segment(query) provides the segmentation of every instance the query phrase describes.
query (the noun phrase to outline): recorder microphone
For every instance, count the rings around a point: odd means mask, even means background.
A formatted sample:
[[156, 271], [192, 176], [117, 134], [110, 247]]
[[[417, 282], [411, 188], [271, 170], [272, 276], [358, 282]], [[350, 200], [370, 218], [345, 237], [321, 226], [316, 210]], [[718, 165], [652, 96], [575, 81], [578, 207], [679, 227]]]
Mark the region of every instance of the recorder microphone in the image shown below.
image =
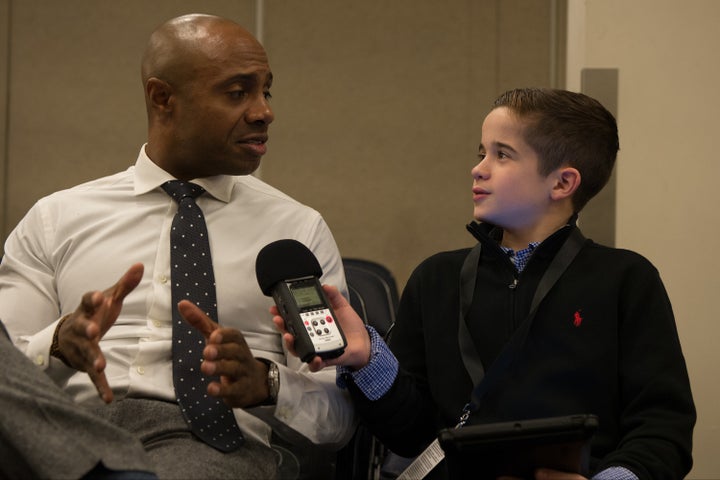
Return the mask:
[[262, 248], [256, 257], [256, 275], [258, 283], [264, 295], [272, 296], [288, 331], [295, 337], [294, 347], [300, 359], [304, 362], [309, 362], [317, 355], [324, 359], [334, 358], [342, 354], [346, 345], [346, 340], [319, 281], [322, 269], [314, 254], [304, 245], [296, 240], [282, 239], [271, 243]]

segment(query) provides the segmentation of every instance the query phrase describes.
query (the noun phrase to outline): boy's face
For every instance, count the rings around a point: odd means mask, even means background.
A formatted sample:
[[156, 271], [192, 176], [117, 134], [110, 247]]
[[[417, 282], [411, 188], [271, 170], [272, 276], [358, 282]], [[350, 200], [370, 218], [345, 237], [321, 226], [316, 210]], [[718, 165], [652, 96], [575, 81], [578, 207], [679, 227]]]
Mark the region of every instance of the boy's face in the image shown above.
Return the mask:
[[473, 187], [474, 216], [476, 220], [492, 223], [506, 230], [531, 230], [542, 226], [542, 221], [548, 214], [551, 202], [551, 193], [554, 182], [553, 176], [541, 176], [538, 171], [538, 155], [524, 140], [524, 124], [508, 107], [499, 107], [490, 112], [483, 123], [481, 144], [479, 150], [480, 162], [472, 169]]

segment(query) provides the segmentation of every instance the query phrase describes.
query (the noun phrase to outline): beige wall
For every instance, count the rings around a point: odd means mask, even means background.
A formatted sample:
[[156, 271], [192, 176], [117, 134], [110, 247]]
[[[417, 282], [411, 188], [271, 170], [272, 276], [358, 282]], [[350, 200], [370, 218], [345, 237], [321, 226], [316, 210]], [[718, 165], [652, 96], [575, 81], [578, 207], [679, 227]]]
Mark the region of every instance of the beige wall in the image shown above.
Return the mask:
[[375, 259], [389, 266], [402, 285], [412, 269], [429, 254], [473, 244], [463, 225], [472, 220], [470, 168], [476, 163], [481, 122], [493, 98], [507, 88], [529, 84], [548, 86], [551, 78], [551, 1], [494, 1], [448, 0], [443, 2], [410, 0], [349, 2], [308, 0], [301, 2], [266, 2], [265, 42], [276, 75], [273, 104], [277, 114], [269, 150], [262, 167], [262, 178], [322, 212], [334, 233], [343, 255]]
[[[464, 247], [473, 243], [463, 226], [471, 219], [470, 170], [475, 162], [481, 122], [493, 97], [510, 87], [528, 85], [548, 86], [556, 78], [563, 50], [559, 46], [558, 0], [513, 0], [414, 0], [339, 2], [328, 0], [286, 1], [152, 1], [97, 2], [93, 0], [36, 0], [32, 2], [0, 0], [7, 14], [0, 25], [0, 38], [9, 41], [7, 68], [7, 129], [4, 136], [3, 235], [7, 234], [38, 198], [61, 188], [127, 168], [134, 161], [146, 129], [138, 63], [146, 38], [157, 24], [180, 13], [200, 11], [228, 16], [256, 31], [260, 27], [276, 78], [273, 93], [277, 120], [271, 128], [270, 147], [259, 176], [322, 212], [333, 230], [343, 255], [374, 259], [388, 265], [402, 286], [414, 265], [438, 250]], [[255, 24], [256, 5], [263, 6], [262, 25]]]
[[689, 369], [698, 412], [694, 449], [695, 467], [688, 479], [720, 479], [720, 391], [717, 378], [720, 365], [720, 330], [714, 298], [720, 291], [720, 259], [715, 252], [720, 232], [720, 190], [716, 184], [720, 175], [720, 164], [717, 160], [717, 133], [720, 128], [720, 65], [718, 54], [720, 43], [720, 2], [708, 0], [570, 0], [571, 38], [576, 39], [568, 56], [568, 88], [577, 87], [580, 68], [619, 68], [618, 116], [621, 150], [617, 171], [617, 246], [642, 252], [657, 266], [664, 280], [674, 307], [679, 331]]
[[146, 134], [145, 112], [139, 69], [139, 60], [150, 32], [161, 22], [179, 14], [191, 12], [201, 7], [206, 11], [229, 16], [252, 26], [254, 17], [254, 1], [163, 1], [125, 0], [121, 2], [99, 2], [91, 0], [66, 0], [59, 2], [48, 0], [22, 1], [0, 0], [0, 27], [0, 46], [9, 45], [0, 52], [0, 69], [3, 73], [0, 82], [0, 98], [8, 99], [7, 108], [2, 110], [2, 121], [7, 120], [7, 128], [0, 131], [4, 148], [0, 153], [4, 174], [2, 216], [3, 238], [38, 198], [59, 189], [122, 170], [133, 164]]

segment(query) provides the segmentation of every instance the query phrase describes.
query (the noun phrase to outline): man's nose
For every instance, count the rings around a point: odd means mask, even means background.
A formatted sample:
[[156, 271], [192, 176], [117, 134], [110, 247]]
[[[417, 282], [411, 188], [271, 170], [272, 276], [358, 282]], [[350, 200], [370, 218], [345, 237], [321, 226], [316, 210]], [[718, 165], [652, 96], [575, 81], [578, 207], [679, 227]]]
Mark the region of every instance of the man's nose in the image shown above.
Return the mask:
[[270, 124], [274, 119], [274, 114], [268, 100], [268, 99], [263, 95], [256, 99], [249, 108], [247, 112], [247, 119], [248, 123], [257, 123]]

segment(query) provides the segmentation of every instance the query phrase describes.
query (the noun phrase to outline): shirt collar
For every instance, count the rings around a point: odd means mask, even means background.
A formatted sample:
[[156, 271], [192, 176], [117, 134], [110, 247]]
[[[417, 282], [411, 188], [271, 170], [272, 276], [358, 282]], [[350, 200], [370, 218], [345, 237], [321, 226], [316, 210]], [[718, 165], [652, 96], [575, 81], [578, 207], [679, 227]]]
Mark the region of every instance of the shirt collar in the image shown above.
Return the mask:
[[[160, 187], [165, 182], [171, 180], [176, 180], [173, 176], [161, 168], [148, 157], [145, 150], [146, 144], [141, 148], [134, 170], [134, 195], [142, 195]], [[230, 200], [235, 182], [233, 176], [225, 175], [218, 175], [216, 176], [193, 179], [192, 182], [204, 188], [210, 195], [219, 200], [228, 203]]]
[[501, 245], [501, 249], [506, 253], [516, 268], [519, 273], [523, 271], [536, 247], [541, 243], [539, 242], [532, 242], [524, 249], [520, 250], [516, 252], [512, 249]]

